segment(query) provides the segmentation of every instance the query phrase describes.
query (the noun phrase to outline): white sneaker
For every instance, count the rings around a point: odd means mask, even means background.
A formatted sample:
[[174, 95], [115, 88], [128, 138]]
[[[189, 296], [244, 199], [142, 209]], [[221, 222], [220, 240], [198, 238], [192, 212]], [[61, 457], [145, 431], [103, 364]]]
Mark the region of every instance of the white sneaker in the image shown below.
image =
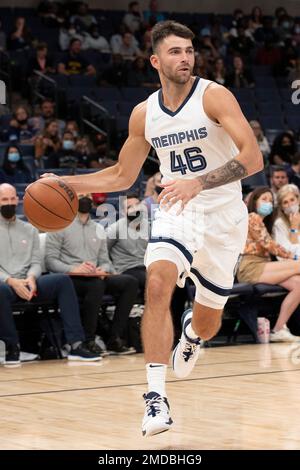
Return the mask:
[[286, 325], [284, 325], [283, 328], [275, 332], [273, 331], [270, 332], [270, 342], [298, 342], [300, 341], [300, 337], [292, 334]]
[[171, 418], [169, 413], [170, 409], [167, 398], [162, 396], [155, 392], [150, 392], [143, 395], [145, 402], [146, 408], [142, 424], [142, 435], [148, 437], [169, 430], [173, 422]]
[[183, 378], [188, 376], [191, 372], [200, 354], [201, 340], [197, 339], [193, 340], [188, 338], [185, 334], [185, 330], [187, 326], [191, 323], [192, 315], [192, 309], [188, 309], [183, 313], [181, 321], [182, 325], [182, 334], [178, 344], [175, 348], [172, 355], [172, 367], [175, 375], [179, 378]]

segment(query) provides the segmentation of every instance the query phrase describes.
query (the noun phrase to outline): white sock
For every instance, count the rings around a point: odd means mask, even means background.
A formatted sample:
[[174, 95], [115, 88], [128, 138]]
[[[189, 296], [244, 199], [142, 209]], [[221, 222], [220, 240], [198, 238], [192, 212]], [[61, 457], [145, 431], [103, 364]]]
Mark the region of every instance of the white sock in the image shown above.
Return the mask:
[[192, 327], [192, 325], [193, 324], [189, 323], [185, 330], [185, 333], [188, 338], [193, 339], [198, 339], [199, 337], [194, 331]]
[[166, 397], [165, 382], [166, 377], [167, 365], [159, 363], [147, 363], [146, 367], [148, 386], [148, 392], [154, 391], [161, 395], [161, 396]]

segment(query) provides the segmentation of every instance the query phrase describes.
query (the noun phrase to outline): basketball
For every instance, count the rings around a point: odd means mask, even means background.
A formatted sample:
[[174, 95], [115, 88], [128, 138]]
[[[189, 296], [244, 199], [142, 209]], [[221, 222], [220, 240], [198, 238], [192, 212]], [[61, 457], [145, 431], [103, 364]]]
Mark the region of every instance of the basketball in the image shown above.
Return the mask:
[[48, 232], [62, 230], [71, 224], [77, 214], [78, 208], [78, 200], [77, 195], [74, 190], [61, 179], [51, 177], [38, 180], [28, 187], [23, 200], [24, 204], [24, 212], [29, 222], [41, 231]]

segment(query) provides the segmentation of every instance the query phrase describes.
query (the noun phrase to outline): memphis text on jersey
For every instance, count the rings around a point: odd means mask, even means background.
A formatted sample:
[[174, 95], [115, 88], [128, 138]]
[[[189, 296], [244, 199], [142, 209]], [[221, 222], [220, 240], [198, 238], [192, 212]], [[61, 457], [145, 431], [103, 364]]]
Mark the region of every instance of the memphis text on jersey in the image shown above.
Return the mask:
[[179, 132], [160, 136], [151, 138], [152, 145], [155, 149], [165, 147], [172, 146], [193, 141], [207, 137], [207, 132], [206, 127], [200, 127], [202, 128], [183, 131]]

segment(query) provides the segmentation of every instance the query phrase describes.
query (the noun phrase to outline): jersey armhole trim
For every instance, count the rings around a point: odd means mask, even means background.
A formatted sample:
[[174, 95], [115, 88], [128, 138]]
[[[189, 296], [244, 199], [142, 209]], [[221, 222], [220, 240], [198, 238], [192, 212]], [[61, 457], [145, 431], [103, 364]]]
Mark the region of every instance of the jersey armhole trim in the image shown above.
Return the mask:
[[210, 85], [215, 82], [210, 82], [206, 87], [202, 95], [202, 106], [203, 112], [209, 121], [214, 125], [219, 128], [222, 128], [222, 126], [221, 124], [214, 121], [209, 117], [205, 111], [204, 104], [204, 95], [206, 91], [210, 86]]

